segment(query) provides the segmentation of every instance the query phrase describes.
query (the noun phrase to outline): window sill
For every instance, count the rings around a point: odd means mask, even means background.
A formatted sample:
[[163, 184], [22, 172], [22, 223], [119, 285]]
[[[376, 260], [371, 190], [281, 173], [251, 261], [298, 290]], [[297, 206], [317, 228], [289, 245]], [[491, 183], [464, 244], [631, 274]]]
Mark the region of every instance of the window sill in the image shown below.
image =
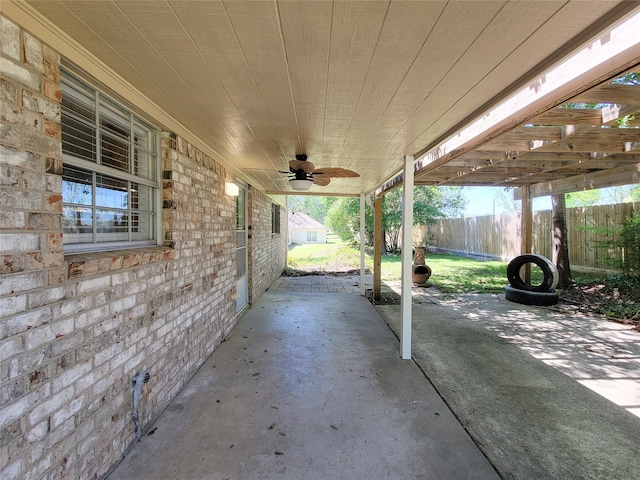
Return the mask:
[[174, 250], [168, 247], [158, 246], [141, 248], [105, 251], [99, 252], [69, 254], [64, 256], [68, 266], [68, 279], [85, 277], [97, 274], [110, 272], [133, 267], [167, 261], [174, 257]]

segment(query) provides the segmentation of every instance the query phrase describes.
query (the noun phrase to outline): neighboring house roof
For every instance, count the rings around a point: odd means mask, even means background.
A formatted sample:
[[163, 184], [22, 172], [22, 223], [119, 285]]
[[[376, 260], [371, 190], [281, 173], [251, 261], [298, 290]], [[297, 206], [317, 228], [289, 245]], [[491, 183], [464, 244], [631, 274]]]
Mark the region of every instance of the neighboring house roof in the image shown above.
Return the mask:
[[297, 212], [289, 212], [288, 222], [289, 230], [300, 229], [327, 229], [324, 225], [303, 213]]

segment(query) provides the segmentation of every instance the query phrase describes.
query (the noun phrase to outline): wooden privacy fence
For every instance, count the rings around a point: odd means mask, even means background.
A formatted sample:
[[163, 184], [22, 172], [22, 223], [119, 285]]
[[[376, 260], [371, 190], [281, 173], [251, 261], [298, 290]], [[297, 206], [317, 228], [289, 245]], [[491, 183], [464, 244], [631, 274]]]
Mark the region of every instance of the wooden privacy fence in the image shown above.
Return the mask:
[[[428, 227], [426, 243], [429, 247], [460, 254], [502, 259], [506, 261], [520, 254], [520, 213], [502, 214], [502, 215], [440, 220], [437, 224]], [[640, 210], [640, 203], [624, 203], [619, 204], [569, 208], [566, 216], [569, 253], [571, 267], [577, 270], [611, 270], [610, 256], [620, 257], [620, 252], [603, 248], [600, 243], [610, 238], [603, 230], [610, 230], [621, 225], [624, 219], [632, 216], [634, 211]], [[540, 254], [551, 259], [553, 254], [552, 221], [552, 211], [533, 211], [532, 253]], [[424, 244], [425, 231], [424, 227], [417, 227], [414, 231], [414, 241], [416, 245]]]

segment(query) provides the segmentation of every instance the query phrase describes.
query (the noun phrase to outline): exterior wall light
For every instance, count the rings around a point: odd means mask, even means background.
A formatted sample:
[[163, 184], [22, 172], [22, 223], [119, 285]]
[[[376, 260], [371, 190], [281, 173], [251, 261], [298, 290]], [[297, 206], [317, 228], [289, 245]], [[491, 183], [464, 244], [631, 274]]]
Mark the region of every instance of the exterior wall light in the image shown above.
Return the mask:
[[237, 197], [239, 194], [239, 187], [235, 183], [225, 182], [225, 194], [229, 196]]

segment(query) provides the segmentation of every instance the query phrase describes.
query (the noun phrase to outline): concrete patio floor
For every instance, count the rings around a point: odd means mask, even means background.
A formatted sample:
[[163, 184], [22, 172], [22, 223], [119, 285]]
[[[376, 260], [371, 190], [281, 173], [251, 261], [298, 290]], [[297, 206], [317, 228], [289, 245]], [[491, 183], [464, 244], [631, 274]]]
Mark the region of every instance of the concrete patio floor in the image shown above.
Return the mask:
[[399, 359], [397, 339], [368, 300], [355, 293], [290, 292], [278, 293], [273, 287], [241, 318], [237, 326], [158, 419], [149, 431], [108, 478], [112, 480], [123, 479], [310, 479], [499, 479], [497, 474], [414, 362]]
[[[532, 307], [509, 302], [501, 295], [443, 295], [426, 288], [413, 288], [413, 357], [451, 409], [503, 478], [510, 479], [619, 480], [640, 478], [640, 406], [640, 333], [627, 326], [553, 307]], [[378, 305], [377, 309], [395, 333], [399, 336], [400, 310], [399, 305]]]
[[172, 403], [108, 479], [446, 479], [640, 479], [640, 418], [578, 383], [593, 380], [632, 412], [640, 403], [636, 397], [640, 383], [640, 333], [607, 322], [570, 318], [553, 310], [512, 304], [499, 295], [445, 296], [414, 288], [413, 341], [414, 361], [401, 361], [397, 339], [400, 305], [373, 305], [359, 295], [359, 276], [279, 278], [255, 305], [241, 318], [237, 326]]

